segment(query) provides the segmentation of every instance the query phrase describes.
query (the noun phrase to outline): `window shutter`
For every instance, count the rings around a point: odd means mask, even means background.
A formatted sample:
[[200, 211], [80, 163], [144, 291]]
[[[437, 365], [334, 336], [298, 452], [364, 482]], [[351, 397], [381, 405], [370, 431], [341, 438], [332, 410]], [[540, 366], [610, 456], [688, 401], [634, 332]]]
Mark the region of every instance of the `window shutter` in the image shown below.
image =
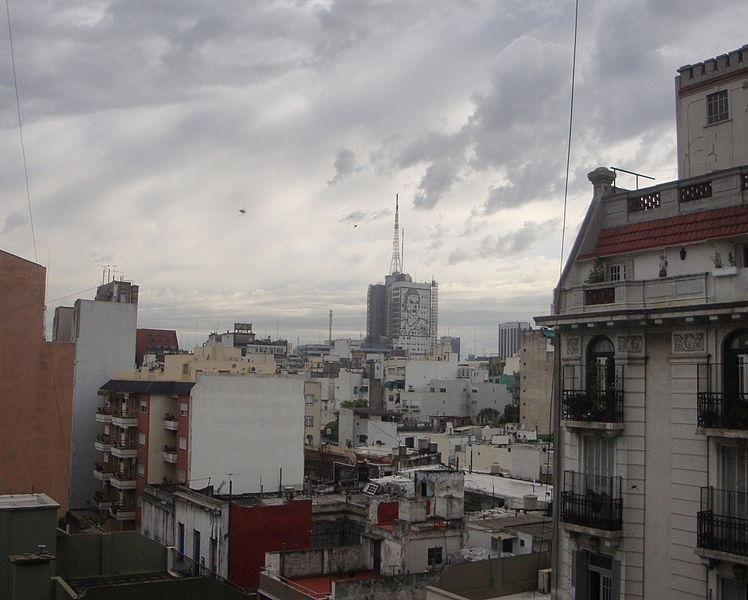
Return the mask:
[[586, 600], [588, 597], [588, 553], [585, 551], [574, 551], [572, 557], [572, 576], [573, 588], [575, 592], [573, 597], [577, 600]]
[[621, 597], [620, 590], [621, 581], [620, 580], [621, 565], [620, 561], [613, 560], [612, 563], [612, 581], [611, 596], [611, 600], [617, 600]]

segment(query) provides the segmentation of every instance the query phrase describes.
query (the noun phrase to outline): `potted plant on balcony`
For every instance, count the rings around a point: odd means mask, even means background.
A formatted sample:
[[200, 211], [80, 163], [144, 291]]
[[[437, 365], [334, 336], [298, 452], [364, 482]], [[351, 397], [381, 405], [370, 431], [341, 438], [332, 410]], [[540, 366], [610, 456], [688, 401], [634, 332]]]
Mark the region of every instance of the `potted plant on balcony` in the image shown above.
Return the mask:
[[589, 272], [587, 277], [584, 283], [602, 283], [605, 279], [605, 264], [602, 258], [596, 258], [592, 267]]

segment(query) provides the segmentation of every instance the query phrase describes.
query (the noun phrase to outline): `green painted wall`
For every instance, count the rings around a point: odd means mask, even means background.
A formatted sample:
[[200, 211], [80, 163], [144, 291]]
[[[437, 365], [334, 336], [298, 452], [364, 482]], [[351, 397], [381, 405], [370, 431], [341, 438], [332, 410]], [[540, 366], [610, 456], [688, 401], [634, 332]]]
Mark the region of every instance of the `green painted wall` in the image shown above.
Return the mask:
[[165, 571], [167, 567], [167, 555], [165, 547], [134, 531], [107, 533], [62, 535], [58, 539], [57, 566], [57, 574], [65, 579], [71, 579], [93, 577], [104, 575], [132, 573], [143, 573]]
[[[47, 552], [56, 553], [56, 528], [57, 522], [56, 505], [50, 507], [26, 509], [0, 510], [0, 598], [14, 598], [13, 586], [15, 581], [20, 583], [26, 580], [26, 576], [19, 569], [31, 569], [38, 573], [38, 566], [18, 566], [14, 568], [7, 557], [11, 555], [38, 552], [38, 546], [42, 544], [47, 545]], [[54, 575], [54, 561], [50, 561], [42, 571], [48, 571], [47, 580]]]

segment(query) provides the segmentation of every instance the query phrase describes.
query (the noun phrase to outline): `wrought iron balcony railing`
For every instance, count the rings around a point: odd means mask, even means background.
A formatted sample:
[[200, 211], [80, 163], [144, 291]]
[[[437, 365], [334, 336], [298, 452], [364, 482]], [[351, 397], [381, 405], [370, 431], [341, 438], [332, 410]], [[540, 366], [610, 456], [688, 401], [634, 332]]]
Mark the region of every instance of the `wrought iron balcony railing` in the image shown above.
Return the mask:
[[562, 420], [610, 423], [623, 423], [624, 417], [623, 402], [624, 398], [623, 389], [623, 368], [621, 364], [609, 368], [605, 365], [594, 364], [590, 366], [580, 365], [565, 365], [564, 370], [562, 397]]
[[623, 505], [621, 492], [622, 486], [622, 477], [597, 475], [568, 471], [564, 471], [564, 486], [561, 495], [561, 518], [562, 522], [608, 531], [617, 531], [622, 529], [622, 511]]
[[698, 365], [697, 396], [697, 423], [699, 427], [719, 429], [742, 430], [748, 430], [748, 393], [742, 389], [740, 373], [737, 366], [732, 370], [718, 363]]
[[707, 487], [702, 487], [701, 492], [701, 508], [697, 517], [697, 547], [720, 551], [744, 556], [748, 555], [748, 493]]

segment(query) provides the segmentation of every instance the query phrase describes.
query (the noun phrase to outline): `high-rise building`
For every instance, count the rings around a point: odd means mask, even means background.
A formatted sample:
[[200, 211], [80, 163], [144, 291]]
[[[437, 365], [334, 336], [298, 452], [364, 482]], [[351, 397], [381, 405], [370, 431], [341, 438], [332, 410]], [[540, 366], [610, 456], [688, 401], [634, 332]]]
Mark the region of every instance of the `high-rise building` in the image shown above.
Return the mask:
[[106, 381], [124, 371], [133, 370], [135, 366], [138, 286], [126, 281], [113, 280], [98, 287], [95, 300], [76, 300], [74, 307], [58, 307], [55, 311], [54, 335], [56, 341], [75, 342], [75, 367], [73, 397], [71, 469], [70, 483], [71, 489], [71, 509], [86, 508], [92, 500], [97, 487], [91, 475], [92, 466], [98, 457], [94, 445], [99, 429], [97, 422], [92, 418], [100, 401], [97, 392]]
[[553, 314], [535, 320], [556, 329], [562, 378], [555, 416], [555, 472], [554, 598], [584, 600], [595, 598], [677, 598], [681, 600], [746, 598], [748, 594], [748, 446], [748, 251], [748, 119], [744, 108], [748, 103], [748, 45], [739, 50], [679, 70], [676, 80], [679, 180], [630, 191], [615, 188], [616, 172], [601, 167], [588, 174], [594, 194], [554, 295]]
[[507, 322], [499, 324], [498, 329], [498, 354], [499, 358], [504, 359], [511, 357], [521, 349], [522, 335], [523, 331], [529, 329], [529, 322]]
[[409, 274], [402, 272], [399, 232], [399, 206], [396, 200], [392, 258], [389, 273], [385, 278], [385, 282], [369, 285], [367, 296], [367, 344], [375, 346], [384, 346], [405, 350], [412, 355], [423, 355], [432, 353], [436, 349], [438, 316], [438, 284], [433, 280], [429, 282], [414, 282]]

